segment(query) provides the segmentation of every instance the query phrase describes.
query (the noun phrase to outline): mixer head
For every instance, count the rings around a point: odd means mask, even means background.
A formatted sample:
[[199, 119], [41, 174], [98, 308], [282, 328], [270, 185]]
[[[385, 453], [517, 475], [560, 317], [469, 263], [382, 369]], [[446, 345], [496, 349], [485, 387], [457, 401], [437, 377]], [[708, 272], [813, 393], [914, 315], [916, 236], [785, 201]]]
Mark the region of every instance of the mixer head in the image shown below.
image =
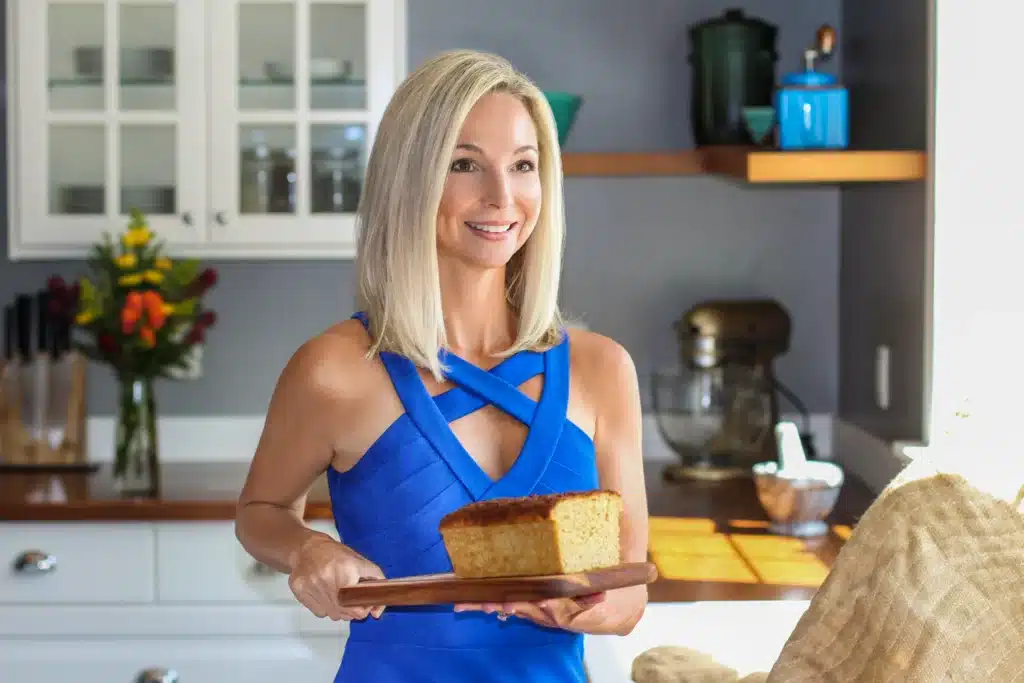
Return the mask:
[[776, 301], [768, 299], [707, 300], [692, 306], [674, 326], [679, 339], [684, 362], [692, 366], [703, 368], [715, 367], [726, 363], [748, 365], [765, 365], [788, 351], [791, 332], [791, 319], [786, 309]]

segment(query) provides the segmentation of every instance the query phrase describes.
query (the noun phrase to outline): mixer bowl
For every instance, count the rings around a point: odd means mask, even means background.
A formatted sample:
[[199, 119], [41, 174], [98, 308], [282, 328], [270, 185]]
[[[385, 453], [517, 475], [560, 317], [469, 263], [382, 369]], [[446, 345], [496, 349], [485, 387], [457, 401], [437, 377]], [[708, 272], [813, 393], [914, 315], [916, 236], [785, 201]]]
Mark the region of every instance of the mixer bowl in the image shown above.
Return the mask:
[[795, 472], [780, 471], [779, 462], [769, 461], [756, 464], [752, 469], [759, 501], [772, 522], [770, 530], [774, 533], [790, 536], [803, 537], [823, 536], [828, 533], [828, 524], [824, 521], [834, 508], [844, 481], [843, 469], [833, 463], [822, 461], [808, 461]]

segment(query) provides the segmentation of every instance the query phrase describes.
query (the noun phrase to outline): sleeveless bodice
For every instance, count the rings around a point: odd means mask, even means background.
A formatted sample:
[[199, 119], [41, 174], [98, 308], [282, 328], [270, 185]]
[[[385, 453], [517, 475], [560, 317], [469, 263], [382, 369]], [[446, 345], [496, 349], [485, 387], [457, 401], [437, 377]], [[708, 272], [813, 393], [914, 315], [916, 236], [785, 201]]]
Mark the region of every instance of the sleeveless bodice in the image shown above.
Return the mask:
[[[328, 484], [336, 525], [343, 542], [378, 565], [388, 578], [446, 572], [452, 568], [437, 526], [444, 515], [470, 502], [500, 497], [595, 489], [598, 485], [593, 441], [566, 417], [569, 385], [568, 334], [560, 344], [545, 352], [520, 352], [486, 371], [449, 352], [440, 354], [446, 377], [456, 386], [437, 396], [431, 396], [411, 360], [384, 352], [381, 358], [405, 409], [349, 471], [327, 470]], [[583, 669], [583, 636], [512, 617], [503, 622], [484, 612], [455, 613], [451, 605], [420, 607], [388, 607], [381, 618], [353, 622], [336, 682], [415, 683], [440, 680], [446, 683], [495, 682], [567, 683], [586, 680]], [[488, 405], [495, 405], [529, 427], [521, 453], [505, 475], [495, 480], [479, 466], [452, 431], [450, 423]], [[543, 387], [538, 402], [521, 392], [517, 386], [543, 373]]]

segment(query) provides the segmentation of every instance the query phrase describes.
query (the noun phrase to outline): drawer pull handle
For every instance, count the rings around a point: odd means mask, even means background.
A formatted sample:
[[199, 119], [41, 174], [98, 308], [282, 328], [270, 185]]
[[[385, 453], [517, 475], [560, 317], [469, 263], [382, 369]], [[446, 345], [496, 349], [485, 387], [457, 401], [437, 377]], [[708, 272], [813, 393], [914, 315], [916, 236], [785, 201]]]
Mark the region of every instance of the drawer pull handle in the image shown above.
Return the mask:
[[134, 683], [177, 683], [179, 679], [177, 672], [171, 670], [160, 668], [151, 668], [141, 671], [137, 676]]
[[49, 573], [56, 569], [57, 563], [55, 556], [36, 550], [32, 550], [21, 553], [14, 562], [14, 571], [26, 574], [42, 574]]

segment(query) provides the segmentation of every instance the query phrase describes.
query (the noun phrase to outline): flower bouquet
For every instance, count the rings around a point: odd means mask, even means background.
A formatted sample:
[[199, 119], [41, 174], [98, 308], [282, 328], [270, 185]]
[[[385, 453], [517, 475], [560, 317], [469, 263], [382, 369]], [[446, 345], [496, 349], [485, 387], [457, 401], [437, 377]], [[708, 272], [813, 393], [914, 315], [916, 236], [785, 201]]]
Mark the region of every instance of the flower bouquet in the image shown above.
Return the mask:
[[71, 326], [73, 347], [90, 359], [110, 366], [116, 379], [118, 391], [114, 476], [122, 495], [158, 496], [160, 487], [156, 404], [153, 382], [159, 378], [180, 378], [185, 374], [204, 344], [207, 330], [216, 323], [216, 313], [202, 305], [204, 295], [217, 283], [217, 273], [211, 268], [202, 269], [194, 259], [174, 260], [164, 255], [163, 242], [155, 240], [143, 213], [134, 210], [127, 228], [115, 240], [105, 233], [102, 242], [92, 247], [87, 262], [91, 274], [69, 284], [58, 276], [50, 277], [51, 315], [64, 318]]

